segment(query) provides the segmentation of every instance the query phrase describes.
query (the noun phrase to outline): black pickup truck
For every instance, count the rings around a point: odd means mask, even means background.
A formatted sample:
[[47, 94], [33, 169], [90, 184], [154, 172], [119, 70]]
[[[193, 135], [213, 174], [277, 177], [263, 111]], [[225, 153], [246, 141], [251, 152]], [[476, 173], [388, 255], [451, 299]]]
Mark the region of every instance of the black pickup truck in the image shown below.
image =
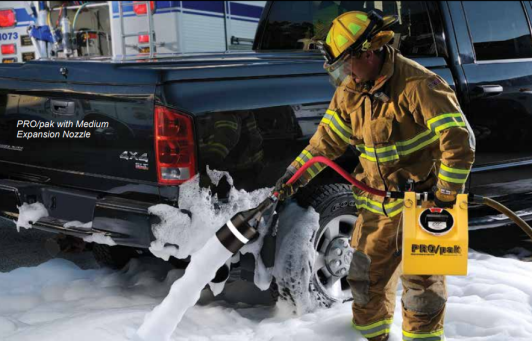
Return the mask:
[[[322, 66], [324, 61], [311, 39], [316, 32], [345, 11], [374, 9], [399, 16], [393, 43], [402, 53], [442, 76], [456, 91], [462, 107], [475, 133], [477, 142], [476, 161], [468, 183], [469, 191], [493, 197], [515, 210], [526, 220], [532, 219], [532, 68], [531, 5], [529, 1], [479, 2], [386, 1], [277, 1], [266, 4], [257, 32], [253, 51], [194, 55], [159, 55], [153, 60], [141, 55], [121, 60], [46, 60], [0, 65], [0, 212], [5, 218], [16, 219], [20, 204], [41, 202], [51, 215], [34, 223], [35, 228], [80, 238], [94, 233], [111, 237], [119, 246], [94, 246], [95, 254], [103, 262], [118, 264], [132, 255], [127, 250], [145, 251], [154, 237], [151, 228], [157, 219], [148, 213], [148, 207], [161, 203], [179, 207], [179, 185], [197, 174], [204, 175], [207, 167], [231, 172], [235, 187], [250, 190], [271, 186], [306, 145], [324, 114], [334, 91]], [[313, 206], [320, 214], [320, 228], [314, 239], [317, 257], [313, 267], [313, 279], [306, 289], [318, 294], [328, 303], [349, 298], [349, 291], [343, 275], [331, 270], [327, 261], [333, 258], [329, 244], [349, 238], [356, 211], [350, 187], [330, 171], [326, 170], [300, 193], [299, 201]], [[485, 208], [471, 207], [470, 227], [505, 226], [509, 222]], [[358, 160], [356, 150], [349, 150], [337, 161], [348, 170], [353, 170]], [[70, 221], [92, 222], [91, 230], [63, 226]], [[37, 129], [24, 122], [40, 122], [54, 127]], [[250, 274], [254, 263], [241, 259], [241, 266]], [[81, 132], [91, 133], [90, 138], [74, 138]], [[63, 138], [64, 130], [74, 134], [73, 138]], [[212, 189], [223, 198], [224, 188]], [[45, 132], [62, 136], [44, 138]]]

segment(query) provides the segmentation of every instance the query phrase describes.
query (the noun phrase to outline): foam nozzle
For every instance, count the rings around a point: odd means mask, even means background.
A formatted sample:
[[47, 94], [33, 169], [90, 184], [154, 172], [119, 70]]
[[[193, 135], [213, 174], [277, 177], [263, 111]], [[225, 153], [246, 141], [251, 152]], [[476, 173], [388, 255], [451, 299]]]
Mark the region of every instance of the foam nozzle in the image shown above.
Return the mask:
[[219, 240], [226, 249], [233, 253], [237, 252], [246, 244], [255, 237], [258, 232], [255, 228], [249, 225], [248, 221], [242, 213], [238, 213], [232, 218], [221, 228], [216, 232], [216, 235]]
[[276, 198], [269, 197], [256, 208], [246, 211], [238, 213], [231, 218], [231, 219], [215, 233], [220, 242], [233, 254], [238, 252], [241, 248], [258, 235], [257, 226], [263, 213], [275, 203]]

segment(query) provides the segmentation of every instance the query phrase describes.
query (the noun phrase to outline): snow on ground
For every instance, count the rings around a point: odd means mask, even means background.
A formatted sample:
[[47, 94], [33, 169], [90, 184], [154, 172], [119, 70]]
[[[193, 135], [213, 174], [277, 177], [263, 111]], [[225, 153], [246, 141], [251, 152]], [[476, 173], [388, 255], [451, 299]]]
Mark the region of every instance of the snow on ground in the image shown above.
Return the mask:
[[[127, 340], [141, 324], [145, 315], [162, 301], [174, 281], [181, 275], [182, 271], [170, 269], [169, 265], [159, 260], [145, 258], [132, 261], [123, 271], [113, 271], [106, 269], [82, 270], [71, 262], [63, 259], [54, 259], [33, 268], [20, 268], [0, 275], [0, 340], [13, 341], [31, 340], [48, 341], [86, 340], [113, 341]], [[532, 264], [509, 258], [499, 258], [475, 252], [470, 252], [470, 272], [468, 277], [449, 277], [448, 285], [449, 298], [446, 323], [446, 340], [520, 341], [532, 340]], [[275, 306], [232, 303], [214, 299], [206, 289], [198, 305], [188, 310], [171, 340], [225, 341], [276, 340], [363, 340], [361, 336], [350, 327], [351, 312], [349, 303], [297, 317], [283, 315]], [[391, 340], [400, 341], [400, 321], [399, 296]], [[241, 291], [242, 283], [236, 282], [227, 286], [225, 290], [236, 295]]]

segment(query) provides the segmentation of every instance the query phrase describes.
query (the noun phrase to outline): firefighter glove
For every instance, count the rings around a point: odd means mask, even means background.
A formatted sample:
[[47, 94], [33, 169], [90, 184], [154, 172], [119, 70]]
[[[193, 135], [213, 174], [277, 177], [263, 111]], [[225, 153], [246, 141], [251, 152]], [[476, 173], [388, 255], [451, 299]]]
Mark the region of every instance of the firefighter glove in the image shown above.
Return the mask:
[[278, 199], [282, 201], [287, 199], [293, 196], [302, 185], [301, 179], [296, 180], [293, 184], [286, 184], [295, 173], [289, 168], [281, 178], [277, 181], [274, 192], [279, 192]]
[[451, 190], [437, 188], [435, 191], [434, 201], [436, 206], [439, 208], [452, 208], [456, 202], [457, 194], [459, 194], [455, 191], [449, 191]]

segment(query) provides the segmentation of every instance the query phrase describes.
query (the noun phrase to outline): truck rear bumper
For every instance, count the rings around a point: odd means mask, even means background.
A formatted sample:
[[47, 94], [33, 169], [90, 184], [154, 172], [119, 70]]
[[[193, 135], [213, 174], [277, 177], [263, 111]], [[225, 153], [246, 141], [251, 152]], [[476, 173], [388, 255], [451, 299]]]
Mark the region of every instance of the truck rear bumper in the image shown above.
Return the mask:
[[[154, 239], [151, 226], [159, 221], [159, 217], [149, 214], [148, 208], [158, 203], [137, 201], [111, 196], [102, 197], [96, 193], [55, 187], [27, 182], [1, 179], [0, 184], [0, 216], [12, 220], [18, 218], [19, 214], [18, 206], [24, 203], [31, 204], [37, 202], [42, 203], [48, 211], [50, 217], [45, 217], [34, 223], [32, 227], [54, 233], [61, 233], [81, 238], [96, 234], [111, 237], [116, 244], [140, 248], [147, 248]], [[72, 227], [63, 226], [70, 221], [92, 222], [92, 228]]]

